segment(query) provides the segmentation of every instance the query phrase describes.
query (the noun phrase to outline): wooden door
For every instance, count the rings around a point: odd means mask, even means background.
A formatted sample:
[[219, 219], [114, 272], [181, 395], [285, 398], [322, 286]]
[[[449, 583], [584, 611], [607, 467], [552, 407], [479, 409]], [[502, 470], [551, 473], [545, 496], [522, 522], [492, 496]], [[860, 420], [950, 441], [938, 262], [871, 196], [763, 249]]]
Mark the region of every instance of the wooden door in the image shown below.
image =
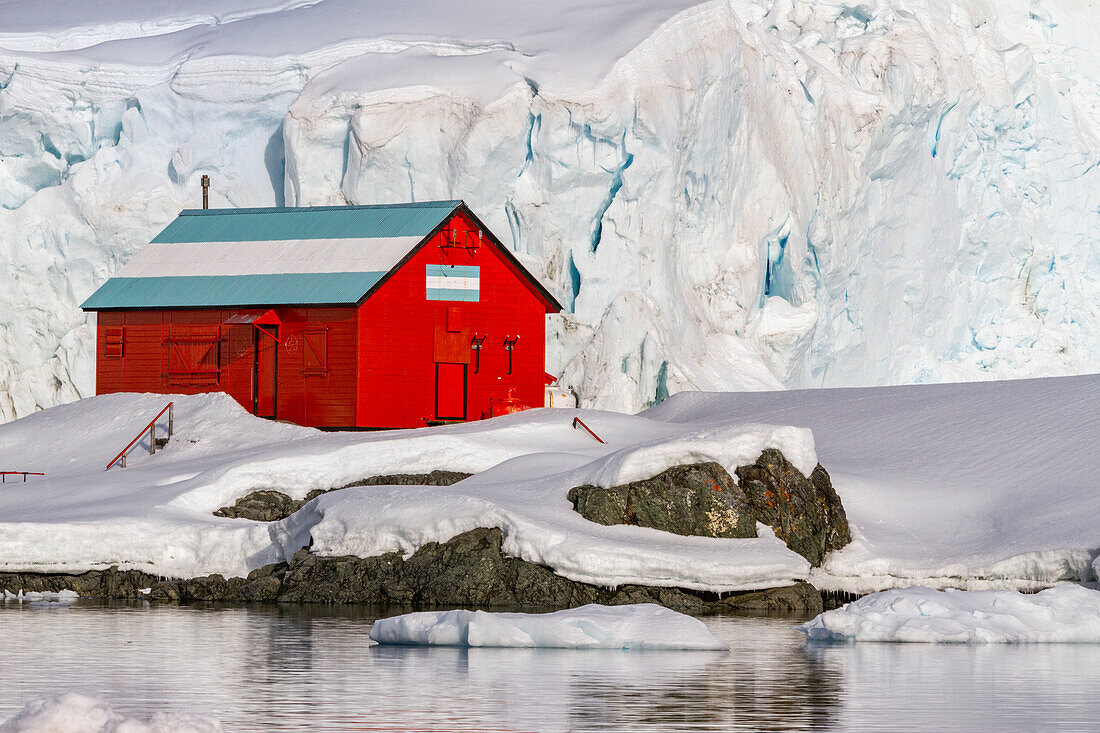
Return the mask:
[[278, 326], [268, 325], [255, 327], [255, 361], [253, 385], [254, 414], [260, 417], [275, 418], [277, 410], [277, 384]]
[[466, 420], [467, 384], [467, 365], [452, 363], [436, 363], [436, 420]]

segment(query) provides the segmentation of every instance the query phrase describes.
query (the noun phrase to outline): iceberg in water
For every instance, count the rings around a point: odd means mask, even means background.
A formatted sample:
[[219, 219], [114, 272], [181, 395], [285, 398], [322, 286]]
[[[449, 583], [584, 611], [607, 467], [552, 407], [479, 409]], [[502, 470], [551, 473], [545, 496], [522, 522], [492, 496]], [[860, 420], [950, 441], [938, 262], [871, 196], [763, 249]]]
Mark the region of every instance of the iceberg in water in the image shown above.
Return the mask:
[[922, 587], [914, 587], [871, 594], [835, 610], [827, 611], [797, 628], [810, 640], [833, 641], [947, 642], [964, 643], [1028, 643], [1057, 642], [1100, 643], [1100, 592], [1068, 583], [1033, 594], [1024, 594], [1014, 591], [939, 591]]
[[661, 650], [728, 650], [728, 646], [708, 630], [701, 621], [655, 604], [639, 604], [613, 607], [591, 604], [583, 607], [542, 614], [514, 613], [496, 613], [462, 610], [411, 613], [376, 621], [369, 637], [380, 644], [480, 647]]

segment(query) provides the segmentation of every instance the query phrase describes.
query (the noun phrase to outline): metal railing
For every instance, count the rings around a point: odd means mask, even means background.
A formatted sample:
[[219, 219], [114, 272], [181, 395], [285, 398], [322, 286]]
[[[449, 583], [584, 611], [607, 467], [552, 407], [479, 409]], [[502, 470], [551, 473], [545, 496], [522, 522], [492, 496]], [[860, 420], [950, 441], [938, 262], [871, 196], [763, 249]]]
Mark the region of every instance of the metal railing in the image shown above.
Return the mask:
[[172, 437], [174, 430], [174, 402], [169, 402], [135, 437], [118, 455], [107, 464], [105, 471], [109, 469], [121, 460], [121, 467], [126, 468], [126, 455], [135, 444], [148, 432], [150, 437], [149, 450], [150, 455], [154, 454], [157, 448], [156, 429], [156, 423], [167, 411], [168, 415], [168, 438]]
[[11, 475], [23, 475], [23, 482], [27, 482], [27, 475], [44, 476], [45, 474], [40, 472], [24, 471], [0, 471], [0, 483], [6, 483], [6, 476]]
[[572, 424], [572, 426], [575, 430], [579, 425], [601, 444], [605, 444], [607, 443], [594, 432], [578, 417], [574, 417]]

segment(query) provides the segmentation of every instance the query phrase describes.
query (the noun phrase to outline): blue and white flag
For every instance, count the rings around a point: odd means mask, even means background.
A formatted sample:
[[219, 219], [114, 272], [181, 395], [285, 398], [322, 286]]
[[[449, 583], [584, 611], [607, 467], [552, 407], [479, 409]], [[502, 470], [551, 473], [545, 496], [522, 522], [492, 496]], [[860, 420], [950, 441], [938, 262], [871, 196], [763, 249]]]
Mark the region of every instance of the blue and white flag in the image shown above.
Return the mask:
[[451, 266], [427, 264], [426, 269], [426, 300], [470, 301], [475, 302], [479, 300], [479, 266]]

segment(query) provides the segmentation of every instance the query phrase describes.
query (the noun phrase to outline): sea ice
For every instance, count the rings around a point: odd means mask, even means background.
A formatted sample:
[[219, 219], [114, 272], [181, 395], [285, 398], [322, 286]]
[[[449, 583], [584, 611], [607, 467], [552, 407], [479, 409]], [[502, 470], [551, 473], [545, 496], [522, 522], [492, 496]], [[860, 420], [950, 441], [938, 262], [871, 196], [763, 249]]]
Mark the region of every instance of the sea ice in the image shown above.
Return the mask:
[[441, 646], [651, 650], [728, 650], [728, 646], [709, 631], [701, 621], [655, 604], [612, 606], [592, 604], [577, 608], [542, 614], [514, 613], [496, 613], [462, 610], [411, 613], [375, 621], [369, 638], [381, 644]]
[[13, 717], [0, 724], [0, 733], [218, 733], [224, 729], [216, 720], [202, 716], [158, 712], [147, 718], [135, 718], [124, 716], [105, 702], [77, 692], [69, 692], [58, 696], [34, 701]]
[[21, 589], [16, 594], [4, 588], [3, 595], [5, 603], [12, 602], [27, 602], [33, 605], [42, 604], [55, 604], [68, 605], [78, 599], [79, 595], [74, 591], [65, 589], [58, 592], [37, 592], [33, 591], [25, 592]]
[[940, 591], [923, 587], [889, 590], [866, 596], [835, 610], [828, 611], [797, 627], [812, 641], [856, 641], [985, 643], [1100, 642], [1100, 592], [1072, 584], [1064, 584], [1033, 594], [1024, 594], [1014, 591]]

